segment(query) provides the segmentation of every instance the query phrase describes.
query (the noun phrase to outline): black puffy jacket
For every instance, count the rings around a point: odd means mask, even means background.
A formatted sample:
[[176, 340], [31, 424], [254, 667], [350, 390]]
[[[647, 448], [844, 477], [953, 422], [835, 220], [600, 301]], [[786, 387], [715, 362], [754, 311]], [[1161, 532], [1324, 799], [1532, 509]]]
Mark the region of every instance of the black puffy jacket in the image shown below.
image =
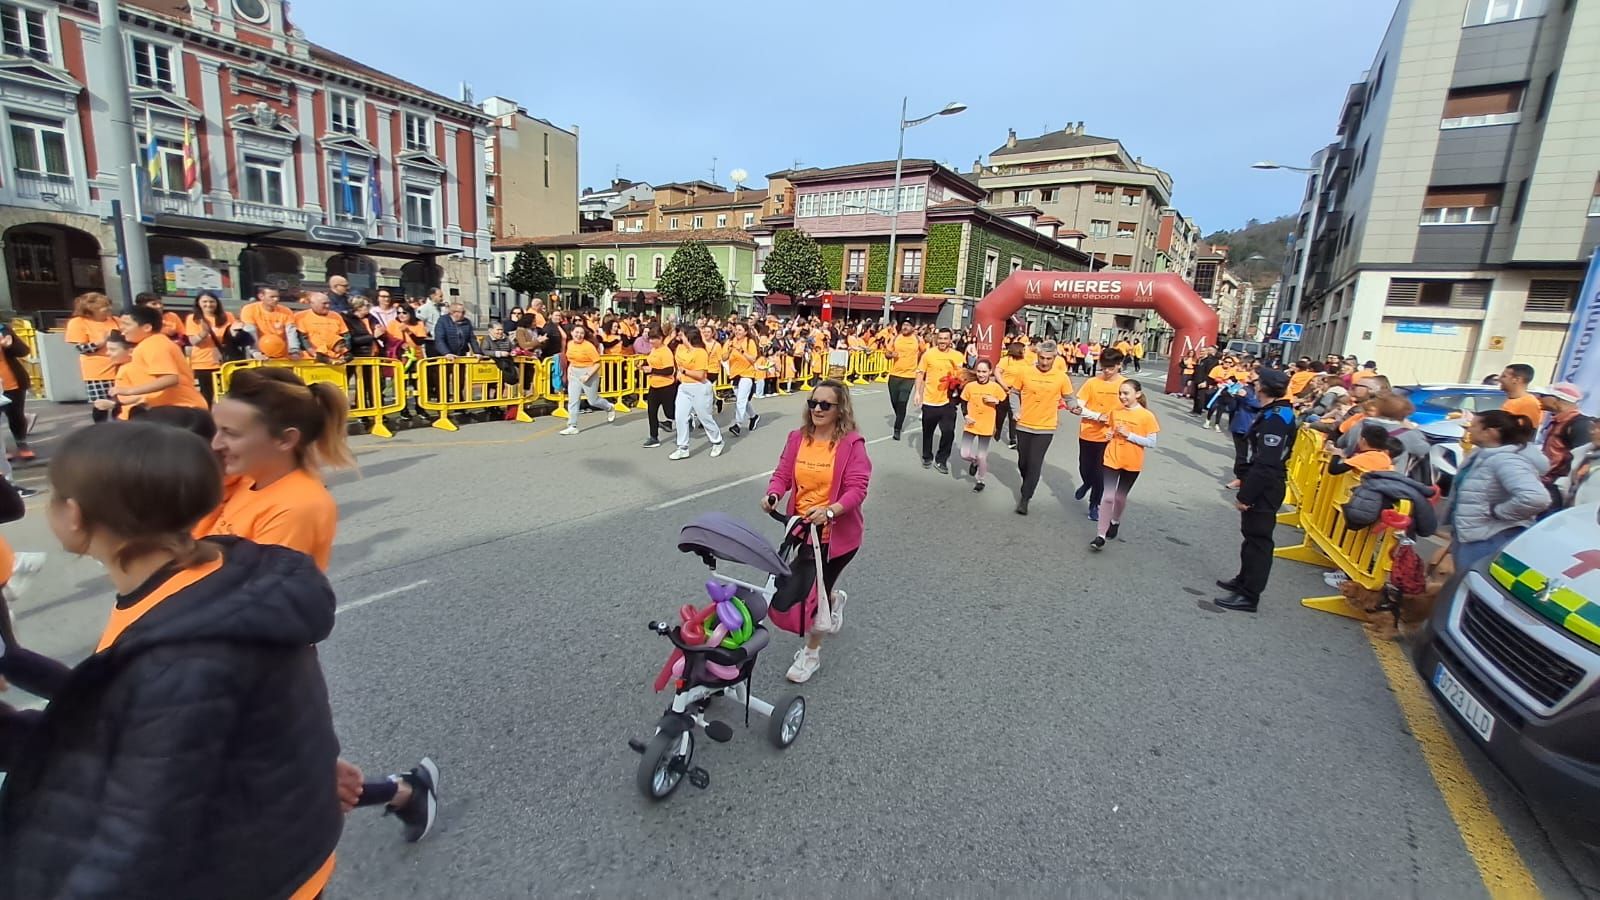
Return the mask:
[[297, 552], [235, 539], [211, 539], [223, 547], [223, 567], [158, 604], [127, 628], [115, 644], [76, 666], [42, 713], [12, 715], [10, 769], [0, 795], [0, 898], [152, 898], [284, 898], [305, 883], [334, 851], [343, 824], [334, 781], [338, 748], [325, 684], [313, 645], [331, 633], [335, 604], [332, 588], [310, 558]]
[[1411, 500], [1412, 535], [1419, 537], [1432, 536], [1438, 529], [1437, 515], [1431, 503], [1435, 490], [1432, 486], [1414, 480], [1397, 472], [1371, 472], [1363, 475], [1343, 509], [1346, 524], [1353, 529], [1367, 528], [1379, 521], [1382, 511], [1394, 507], [1399, 500]]

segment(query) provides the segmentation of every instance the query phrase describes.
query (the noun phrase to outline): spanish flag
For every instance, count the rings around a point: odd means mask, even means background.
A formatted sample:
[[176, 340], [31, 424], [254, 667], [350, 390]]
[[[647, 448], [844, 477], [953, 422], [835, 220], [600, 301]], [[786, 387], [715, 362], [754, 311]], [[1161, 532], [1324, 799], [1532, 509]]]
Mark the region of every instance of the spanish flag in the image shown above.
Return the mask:
[[198, 179], [197, 142], [191, 123], [185, 120], [185, 128], [183, 146], [183, 175], [184, 187], [186, 191], [192, 191], [197, 187]]

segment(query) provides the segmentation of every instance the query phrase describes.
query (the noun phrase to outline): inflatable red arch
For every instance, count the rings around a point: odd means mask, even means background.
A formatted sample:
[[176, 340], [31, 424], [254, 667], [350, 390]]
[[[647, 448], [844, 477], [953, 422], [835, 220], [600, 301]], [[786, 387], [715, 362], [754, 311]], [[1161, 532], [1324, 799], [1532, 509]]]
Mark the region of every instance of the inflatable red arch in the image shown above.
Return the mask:
[[1216, 343], [1219, 322], [1216, 312], [1204, 302], [1180, 276], [1168, 273], [1068, 272], [1016, 271], [976, 305], [971, 329], [980, 357], [996, 363], [1001, 355], [1007, 321], [1026, 305], [1074, 307], [1154, 309], [1175, 329], [1165, 389], [1169, 393], [1182, 391], [1181, 359], [1187, 352]]

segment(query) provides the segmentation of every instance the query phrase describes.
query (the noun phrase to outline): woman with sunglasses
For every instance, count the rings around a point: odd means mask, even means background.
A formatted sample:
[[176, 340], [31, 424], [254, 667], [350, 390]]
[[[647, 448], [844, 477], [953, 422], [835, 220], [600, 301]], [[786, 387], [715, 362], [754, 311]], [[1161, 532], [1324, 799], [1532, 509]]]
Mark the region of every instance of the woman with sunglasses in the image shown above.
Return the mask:
[[804, 605], [794, 609], [791, 622], [775, 616], [774, 623], [796, 633], [806, 633], [808, 638], [785, 676], [792, 682], [804, 683], [818, 670], [821, 635], [840, 631], [847, 594], [835, 589], [838, 577], [860, 549], [864, 525], [861, 508], [866, 498], [872, 469], [865, 442], [857, 429], [848, 387], [840, 381], [826, 378], [812, 390], [802, 427], [790, 433], [761, 505], [769, 512], [788, 494], [787, 514], [801, 516], [818, 528], [823, 564], [820, 583], [830, 590], [831, 617], [819, 618], [815, 592]]

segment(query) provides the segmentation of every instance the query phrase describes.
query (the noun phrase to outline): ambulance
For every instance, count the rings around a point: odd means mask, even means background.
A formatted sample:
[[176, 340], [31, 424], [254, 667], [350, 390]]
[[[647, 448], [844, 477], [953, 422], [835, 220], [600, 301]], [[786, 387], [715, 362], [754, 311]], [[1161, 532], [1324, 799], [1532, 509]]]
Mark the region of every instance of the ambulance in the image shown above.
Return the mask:
[[1445, 587], [1415, 646], [1413, 662], [1443, 710], [1535, 807], [1564, 821], [1594, 850], [1600, 849], [1600, 505], [1585, 505], [1554, 514], [1517, 537], [1496, 557], [1475, 569], [1458, 573]]

